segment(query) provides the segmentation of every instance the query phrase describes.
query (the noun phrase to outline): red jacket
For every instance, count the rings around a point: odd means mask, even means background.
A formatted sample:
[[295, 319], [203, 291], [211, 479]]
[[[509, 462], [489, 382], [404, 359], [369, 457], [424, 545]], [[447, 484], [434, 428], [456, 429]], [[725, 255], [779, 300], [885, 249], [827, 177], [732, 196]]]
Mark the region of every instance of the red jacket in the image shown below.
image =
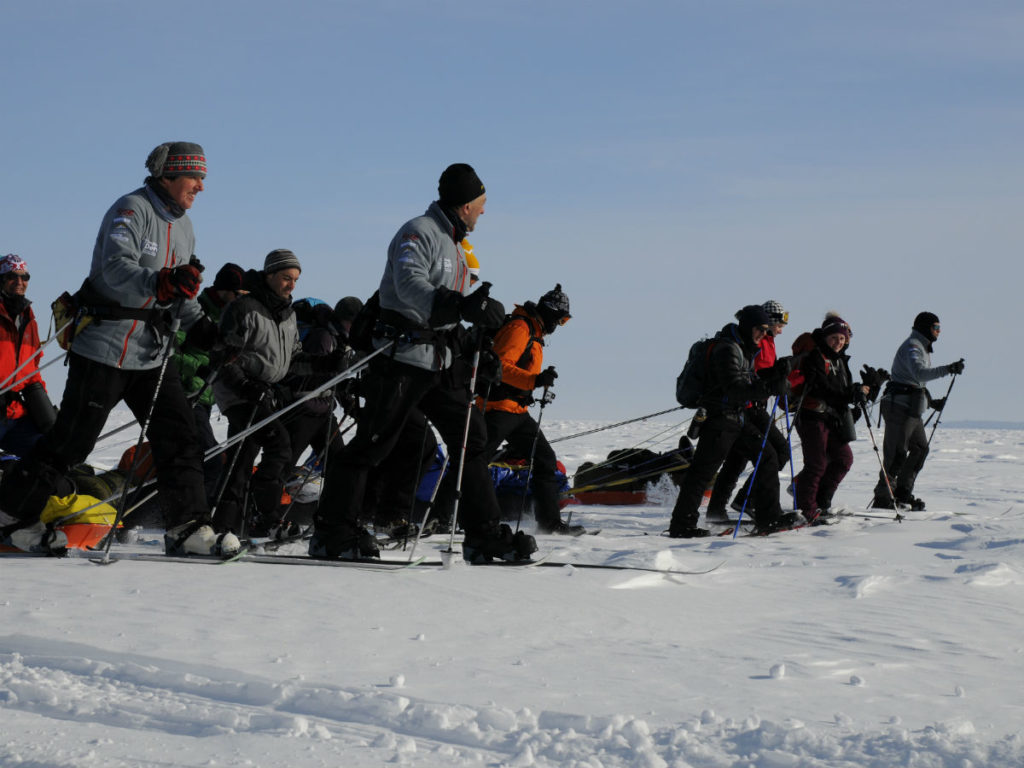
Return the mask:
[[[20, 330], [16, 327], [14, 319], [10, 316], [5, 302], [0, 299], [0, 389], [6, 389], [12, 382], [25, 378], [6, 394], [18, 393], [31, 383], [43, 381], [37, 367], [42, 354], [37, 355], [15, 375], [11, 376], [13, 371], [40, 347], [40, 341], [37, 323], [30, 305], [21, 312], [22, 325]], [[5, 416], [8, 420], [20, 418], [26, 413], [20, 400], [8, 398]]]

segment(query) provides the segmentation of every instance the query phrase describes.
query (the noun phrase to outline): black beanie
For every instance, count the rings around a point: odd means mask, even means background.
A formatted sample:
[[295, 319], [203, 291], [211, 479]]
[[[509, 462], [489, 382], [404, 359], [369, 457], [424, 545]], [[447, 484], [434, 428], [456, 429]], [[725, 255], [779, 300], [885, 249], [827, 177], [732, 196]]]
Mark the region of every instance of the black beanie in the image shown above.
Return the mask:
[[484, 185], [470, 165], [462, 163], [455, 163], [445, 169], [440, 178], [438, 187], [439, 201], [444, 208], [457, 208], [476, 199], [485, 193]]
[[919, 332], [928, 338], [934, 340], [934, 335], [932, 329], [932, 325], [941, 323], [938, 316], [931, 312], [923, 311], [916, 316], [912, 327]]
[[743, 334], [749, 338], [750, 333], [755, 326], [772, 325], [772, 320], [764, 308], [759, 305], [748, 305], [736, 312], [735, 316], [738, 321], [739, 328]]
[[207, 171], [206, 160], [204, 150], [198, 143], [180, 142], [166, 142], [153, 149], [146, 160], [146, 166], [153, 178], [159, 178], [164, 177], [170, 179], [185, 175], [194, 176], [205, 178]]
[[243, 288], [244, 269], [239, 265], [228, 262], [217, 273], [212, 287], [216, 290], [239, 291]]

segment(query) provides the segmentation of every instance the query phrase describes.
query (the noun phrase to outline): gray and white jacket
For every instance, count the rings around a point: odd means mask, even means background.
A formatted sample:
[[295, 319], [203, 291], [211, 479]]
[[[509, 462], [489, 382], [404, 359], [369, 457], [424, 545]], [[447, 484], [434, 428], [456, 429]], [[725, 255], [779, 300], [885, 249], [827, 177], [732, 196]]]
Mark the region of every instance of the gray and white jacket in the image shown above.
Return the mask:
[[948, 365], [931, 367], [930, 340], [917, 330], [913, 330], [908, 338], [901, 344], [896, 353], [892, 364], [891, 373], [892, 385], [887, 387], [884, 397], [893, 405], [916, 416], [923, 414], [928, 404], [928, 398], [925, 389], [928, 382], [951, 374]]
[[[189, 263], [196, 247], [192, 224], [187, 215], [176, 218], [150, 189], [145, 186], [118, 199], [105, 214], [96, 239], [88, 281], [94, 295], [125, 308], [146, 309], [157, 307], [156, 293], [159, 270]], [[106, 319], [91, 322], [74, 338], [72, 349], [74, 353], [100, 363], [127, 370], [148, 370], [159, 366], [166, 341], [165, 335], [142, 319]], [[183, 329], [189, 328], [203, 313], [196, 299], [181, 299], [169, 306], [173, 317], [176, 312]]]
[[[438, 203], [434, 201], [423, 216], [412, 219], [401, 227], [389, 245], [387, 263], [380, 285], [379, 297], [382, 310], [390, 310], [401, 315], [411, 328], [430, 330], [449, 330], [458, 323], [431, 326], [430, 319], [439, 287], [463, 294], [469, 289], [469, 271], [461, 244], [456, 241], [455, 228]], [[397, 342], [394, 359], [407, 364], [433, 371], [449, 368], [453, 356], [449, 349], [432, 343], [415, 343]], [[374, 344], [377, 349], [386, 343], [386, 339], [374, 338]]]
[[[263, 282], [262, 274], [251, 270], [246, 276], [246, 286], [251, 292], [234, 300], [224, 310], [220, 324], [220, 340], [217, 351], [223, 366], [236, 365], [244, 377], [269, 384], [279, 383], [286, 377], [294, 356], [302, 351], [295, 314], [290, 302], [273, 296]], [[213, 384], [214, 397], [221, 412], [246, 401], [230, 384], [230, 378], [221, 369]]]

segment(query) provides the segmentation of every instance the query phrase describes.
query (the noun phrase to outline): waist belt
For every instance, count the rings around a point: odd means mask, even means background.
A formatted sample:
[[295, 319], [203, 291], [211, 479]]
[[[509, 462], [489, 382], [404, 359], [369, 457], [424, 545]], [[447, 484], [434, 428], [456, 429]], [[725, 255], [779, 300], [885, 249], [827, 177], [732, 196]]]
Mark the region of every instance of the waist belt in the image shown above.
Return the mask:
[[373, 336], [391, 341], [413, 344], [431, 344], [443, 341], [445, 332], [416, 325], [407, 318], [394, 310], [382, 309], [380, 319], [376, 321], [373, 330]]
[[891, 381], [886, 385], [886, 394], [902, 395], [915, 394], [923, 392], [923, 388], [917, 386]]

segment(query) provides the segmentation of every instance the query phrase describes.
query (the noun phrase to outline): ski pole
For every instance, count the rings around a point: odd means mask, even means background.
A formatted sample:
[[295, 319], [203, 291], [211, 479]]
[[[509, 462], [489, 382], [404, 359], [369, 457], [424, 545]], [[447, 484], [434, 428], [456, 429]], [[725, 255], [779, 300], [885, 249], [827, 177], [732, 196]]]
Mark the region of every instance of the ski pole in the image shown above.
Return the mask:
[[461, 486], [465, 463], [465, 457], [472, 414], [472, 410], [475, 406], [475, 398], [474, 394], [481, 352], [483, 334], [478, 332], [476, 348], [472, 360], [472, 367], [469, 385], [467, 409], [454, 492], [454, 503], [452, 511], [449, 545], [445, 553], [450, 556], [454, 553], [453, 547], [456, 524], [461, 498]]
[[[751, 476], [747, 494], [741, 509], [739, 517], [733, 531], [733, 539], [738, 535], [740, 524], [743, 518], [751, 492], [756, 481], [757, 472], [760, 465], [767, 441], [769, 429], [766, 429], [763, 437], [762, 442]], [[776, 396], [772, 411], [769, 420], [770, 425], [773, 421], [779, 402], [779, 397]]]
[[[210, 510], [210, 519], [214, 519], [217, 510], [228, 485], [231, 481], [231, 476], [234, 470], [235, 466], [244, 446], [244, 440], [239, 442], [227, 467], [224, 468], [221, 475], [222, 479], [219, 483], [219, 487], [213, 504]], [[247, 430], [252, 424], [266, 395], [265, 391], [260, 396], [257, 401], [253, 406], [250, 416], [243, 431]], [[243, 521], [245, 516], [243, 508]]]
[[545, 406], [550, 402], [549, 395], [549, 387], [545, 386], [540, 399], [540, 408], [537, 423], [537, 428], [531, 445], [531, 449], [529, 457], [527, 476], [524, 486], [522, 502], [519, 514], [517, 521], [516, 532], [520, 531], [519, 530], [527, 501], [527, 497], [529, 493], [536, 448], [541, 432], [541, 425]]
[[549, 440], [549, 445], [563, 441], [569, 440], [637, 422], [683, 409], [683, 405], [675, 407], [627, 420], [604, 426], [591, 429], [570, 435]]
[[[414, 559], [417, 544], [425, 529], [442, 481], [448, 466], [449, 457], [446, 451], [439, 472], [438, 477], [435, 483], [429, 500], [424, 511], [420, 526], [414, 539], [409, 558], [409, 563]], [[451, 541], [449, 545], [449, 550], [451, 550]]]
[[897, 501], [886, 469], [880, 452], [877, 445], [864, 402], [859, 402], [857, 407], [860, 407], [865, 418], [866, 424], [873, 449], [879, 464], [881, 473], [886, 485], [891, 500], [893, 504], [893, 508], [896, 513], [896, 519], [901, 521], [902, 517], [899, 513]]
[[19, 378], [11, 384], [0, 389], [0, 395], [6, 394], [20, 384], [36, 375], [50, 366], [65, 359], [67, 355], [66, 351], [64, 354], [40, 366], [35, 370], [28, 373]]
[[112, 527], [107, 535], [102, 559], [94, 562], [105, 565], [111, 562], [109, 555], [110, 548], [118, 527], [124, 517], [127, 506], [127, 501], [133, 478], [142, 453], [142, 448], [148, 430], [151, 424], [156, 404], [163, 382], [170, 359], [175, 335], [181, 323], [180, 316], [181, 305], [179, 301], [171, 326], [165, 346], [160, 368], [146, 417], [142, 427], [118, 506], [117, 512]]
[[784, 403], [786, 423], [786, 434], [789, 453], [789, 457], [793, 503], [793, 507], [794, 511], [798, 511], [796, 492], [797, 489], [795, 481], [793, 449], [791, 437], [791, 429], [789, 415], [789, 408], [788, 395], [783, 395]]
[[42, 354], [43, 349], [55, 340], [60, 333], [71, 324], [71, 320], [61, 328], [56, 331], [50, 338], [43, 342], [0, 383], [0, 394], [6, 393], [12, 387], [17, 385], [21, 380], [18, 381], [8, 387], [8, 383], [26, 366]]
[[[941, 420], [942, 410], [934, 411], [937, 415], [926, 445], [926, 450], [928, 449]], [[945, 396], [943, 399], [943, 410], [957, 377], [957, 374], [953, 374]]]

